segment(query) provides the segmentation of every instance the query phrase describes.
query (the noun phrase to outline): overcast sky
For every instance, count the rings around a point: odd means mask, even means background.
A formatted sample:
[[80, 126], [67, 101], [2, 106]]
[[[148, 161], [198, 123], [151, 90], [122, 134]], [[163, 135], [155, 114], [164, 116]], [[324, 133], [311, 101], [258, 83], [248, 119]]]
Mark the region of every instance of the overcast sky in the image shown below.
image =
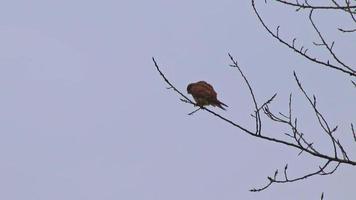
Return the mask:
[[[203, 80], [213, 84], [220, 100], [229, 105], [228, 110], [211, 109], [250, 129], [254, 128], [254, 121], [250, 115], [253, 111], [253, 105], [248, 91], [237, 70], [229, 67], [230, 62], [227, 53], [231, 53], [239, 63], [254, 88], [259, 103], [263, 102], [277, 92], [277, 97], [271, 106], [272, 111], [287, 113], [288, 107], [288, 96], [293, 92], [295, 116], [299, 118], [299, 127], [323, 152], [332, 154], [332, 147], [328, 139], [316, 123], [315, 116], [293, 79], [293, 69], [297, 72], [307, 92], [318, 96], [318, 106], [332, 126], [339, 124], [338, 136], [351, 156], [356, 160], [356, 146], [351, 135], [350, 122], [356, 123], [355, 91], [348, 76], [310, 63], [283, 46], [267, 34], [253, 13], [250, 1], [226, 0], [215, 1], [163, 0], [140, 1], [134, 0], [105, 0], [99, 1], [69, 0], [55, 1], [35, 0], [29, 1], [14, 0], [1, 2], [0, 10], [0, 199], [13, 200], [119, 200], [196, 200], [271, 199], [276, 200], [319, 199], [323, 191], [326, 199], [354, 199], [356, 174], [353, 166], [343, 166], [332, 176], [315, 177], [301, 182], [272, 186], [262, 193], [250, 193], [249, 189], [264, 185], [277, 168], [281, 170], [289, 162], [289, 176], [293, 177], [317, 170], [324, 160], [315, 159], [294, 149], [253, 138], [204, 111], [200, 111], [191, 116], [186, 115], [195, 108], [181, 102], [178, 95], [170, 90], [154, 68], [151, 58], [153, 55], [165, 74], [183, 93], [188, 83]], [[270, 2], [266, 5], [263, 0], [257, 0], [257, 6], [265, 20], [274, 29], [281, 24], [280, 35], [288, 41], [298, 37], [296, 44], [308, 47], [312, 55], [326, 57], [325, 49], [311, 45], [317, 38], [307, 19], [308, 12], [295, 13], [293, 9]], [[330, 12], [315, 13], [315, 20], [328, 37], [328, 41], [336, 40], [335, 49], [346, 63], [355, 64], [355, 34], [341, 34], [335, 29], [341, 26], [353, 28], [351, 19], [345, 14], [337, 14]], [[263, 134], [286, 139], [283, 133], [290, 130], [263, 117]]]

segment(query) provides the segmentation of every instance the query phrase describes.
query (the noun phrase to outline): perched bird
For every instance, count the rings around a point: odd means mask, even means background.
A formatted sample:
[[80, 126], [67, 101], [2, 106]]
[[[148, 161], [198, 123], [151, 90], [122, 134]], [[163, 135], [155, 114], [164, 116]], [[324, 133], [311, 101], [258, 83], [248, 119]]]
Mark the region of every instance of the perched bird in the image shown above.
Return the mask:
[[187, 92], [192, 95], [197, 105], [201, 107], [207, 105], [211, 105], [215, 107], [216, 106], [224, 110], [226, 109], [222, 106], [228, 107], [227, 105], [217, 99], [217, 94], [212, 86], [208, 83], [204, 81], [200, 81], [195, 83], [190, 83], [187, 87]]

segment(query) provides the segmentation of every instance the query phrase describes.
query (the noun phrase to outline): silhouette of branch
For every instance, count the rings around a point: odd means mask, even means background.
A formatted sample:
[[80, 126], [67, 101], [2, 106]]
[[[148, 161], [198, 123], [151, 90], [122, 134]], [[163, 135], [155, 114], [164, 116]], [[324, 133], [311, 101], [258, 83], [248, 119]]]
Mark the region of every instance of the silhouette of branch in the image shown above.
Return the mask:
[[295, 7], [298, 9], [312, 9], [329, 10], [345, 10], [352, 9], [356, 8], [356, 4], [355, 6], [350, 6], [350, 4], [348, 4], [345, 6], [341, 6], [335, 1], [332, 2], [337, 6], [322, 6], [310, 5], [307, 0], [303, 0], [305, 1], [302, 3], [300, 3], [297, 1], [294, 3], [282, 0], [274, 0], [277, 2], [287, 5]]
[[[345, 66], [341, 67], [333, 64], [328, 61], [329, 60], [325, 61], [319, 59], [315, 57], [311, 57], [311, 56], [307, 54], [308, 49], [305, 49], [303, 45], [300, 49], [295, 46], [296, 38], [293, 39], [291, 44], [285, 41], [285, 40], [281, 38], [279, 32], [280, 28], [278, 25], [277, 30], [275, 34], [266, 24], [259, 13], [256, 7], [255, 2], [257, 0], [251, 0], [252, 6], [253, 9], [258, 19], [262, 25], [272, 37], [278, 40], [278, 41], [286, 46], [298, 54], [310, 61], [324, 67], [333, 69], [356, 78], [356, 72], [353, 70], [348, 69], [344, 69]], [[312, 6], [307, 4], [291, 3], [285, 1], [277, 0], [277, 2], [278, 2], [293, 6], [299, 6], [299, 8], [320, 9], [337, 9], [334, 7]], [[344, 9], [347, 7], [340, 7], [339, 5], [338, 9]], [[323, 45], [325, 44], [321, 44], [319, 45]], [[332, 47], [329, 48], [332, 49]], [[303, 5], [305, 6], [300, 6]]]
[[338, 157], [337, 152], [337, 145], [344, 157], [344, 159], [347, 159], [348, 161], [348, 157], [346, 153], [340, 143], [336, 140], [332, 134], [336, 131], [338, 126], [335, 126], [335, 128], [331, 129], [328, 123], [323, 116], [319, 111], [317, 108], [317, 101], [315, 96], [313, 96], [313, 100], [309, 97], [304, 89], [301, 84], [295, 72], [294, 71], [294, 76], [299, 88], [307, 99], [312, 107], [313, 107], [315, 114], [318, 120], [319, 124], [324, 131], [330, 138], [332, 142], [334, 149], [334, 155], [336, 158]]
[[330, 165], [331, 161], [327, 161], [324, 165], [320, 167], [320, 165], [318, 170], [314, 172], [306, 174], [306, 175], [295, 178], [292, 179], [288, 178], [287, 171], [288, 167], [287, 163], [284, 169], [284, 174], [283, 178], [279, 179], [278, 178], [278, 170], [276, 170], [273, 177], [268, 176], [267, 178], [269, 182], [269, 183], [264, 186], [260, 188], [254, 188], [249, 191], [254, 192], [260, 192], [266, 189], [272, 185], [274, 183], [280, 183], [278, 184], [289, 183], [294, 182], [309, 178], [316, 175], [321, 175], [321, 176], [325, 175], [329, 175], [334, 173], [337, 169], [339, 167], [340, 163], [337, 163], [337, 164], [333, 169], [328, 172], [325, 172], [325, 169]]
[[[289, 112], [287, 116], [279, 112], [279, 115], [274, 114], [269, 108], [268, 104], [272, 103], [277, 94], [274, 95], [259, 107], [253, 90], [249, 82], [241, 68], [230, 54], [228, 54], [230, 59], [232, 62], [231, 67], [237, 68], [245, 83], [248, 87], [254, 105], [256, 110], [254, 111], [256, 119], [256, 130], [252, 131], [233, 121], [224, 117], [205, 107], [201, 107], [191, 113], [194, 113], [198, 110], [204, 110], [239, 129], [249, 135], [261, 139], [274, 143], [280, 144], [300, 150], [299, 155], [302, 153], [306, 153], [312, 156], [325, 160], [325, 164], [316, 171], [302, 176], [291, 179], [287, 176], [287, 164], [284, 173], [284, 179], [277, 179], [278, 171], [276, 171], [273, 178], [268, 177], [269, 183], [265, 186], [261, 188], [255, 188], [250, 191], [257, 192], [265, 190], [274, 183], [287, 183], [299, 181], [316, 175], [330, 175], [336, 171], [340, 164], [356, 165], [356, 161], [350, 160], [346, 152], [340, 142], [335, 137], [333, 134], [337, 129], [337, 125], [335, 128], [331, 129], [329, 124], [317, 108], [317, 101], [315, 96], [312, 98], [307, 94], [294, 71], [294, 77], [299, 88], [313, 109], [319, 124], [322, 129], [330, 139], [334, 151], [334, 155], [328, 155], [322, 153], [314, 147], [312, 142], [307, 141], [303, 133], [298, 130], [298, 119], [292, 117], [292, 95], [290, 95], [288, 107]], [[287, 125], [291, 128], [291, 134], [287, 133], [285, 134], [292, 139], [292, 142], [267, 136], [269, 134], [262, 134], [262, 121], [260, 117], [260, 113], [261, 111], [271, 120], [275, 122]], [[169, 86], [172, 89], [182, 97], [180, 101], [197, 106], [197, 105], [186, 96], [169, 81], [160, 69], [154, 58], [152, 59], [157, 70], [163, 79]], [[326, 172], [326, 168], [335, 161], [336, 165], [330, 172]], [[338, 152], [341, 152], [342, 157], [338, 156]], [[352, 125], [353, 134], [355, 134]]]
[[[290, 95], [289, 102], [289, 111], [288, 116], [279, 112], [280, 117], [271, 112], [267, 105], [264, 109], [264, 113], [273, 121], [284, 124], [288, 125], [291, 129], [293, 134], [284, 133], [295, 141], [296, 143], [304, 149], [309, 149], [317, 154], [321, 154], [313, 147], [313, 143], [309, 142], [304, 138], [304, 134], [298, 131], [297, 118], [292, 119], [292, 95]], [[322, 129], [327, 135], [331, 140], [334, 151], [334, 158], [339, 158], [337, 153], [339, 150], [342, 154], [344, 160], [350, 160], [346, 152], [341, 144], [332, 134], [337, 130], [337, 126], [333, 129], [331, 129], [328, 123], [320, 112], [317, 108], [317, 101], [315, 96], [313, 96], [313, 100], [308, 96], [297, 76], [294, 71], [294, 76], [298, 86], [312, 107], [319, 123]], [[285, 166], [284, 175], [284, 180], [278, 179], [276, 177], [279, 171], [276, 171], [274, 178], [268, 177], [269, 183], [264, 186], [260, 188], [255, 188], [250, 191], [254, 192], [258, 192], [262, 191], [266, 189], [274, 183], [284, 183], [293, 182], [308, 178], [312, 176], [319, 175], [328, 175], [334, 173], [341, 163], [336, 161], [337, 164], [335, 168], [329, 172], [325, 172], [325, 168], [333, 161], [329, 159], [324, 166], [319, 168], [319, 170], [315, 172], [307, 174], [303, 176], [292, 179], [287, 178], [287, 165]], [[303, 150], [297, 155], [299, 155], [303, 152]], [[353, 128], [353, 125], [350, 126]]]
[[[244, 133], [256, 138], [286, 146], [284, 147], [295, 149], [299, 151], [298, 156], [303, 153], [319, 159], [323, 164], [313, 171], [291, 178], [288, 174], [288, 164], [285, 165], [282, 176], [277, 169], [272, 176], [267, 177], [268, 182], [264, 186], [251, 189], [250, 192], [260, 192], [265, 190], [274, 184], [283, 184], [295, 182], [307, 179], [316, 176], [332, 175], [342, 164], [356, 166], [356, 161], [350, 159], [347, 152], [339, 140], [335, 137], [335, 133], [338, 129], [338, 126], [331, 126], [319, 109], [317, 105], [317, 99], [314, 95], [310, 96], [304, 88], [300, 80], [295, 72], [292, 73], [299, 89], [311, 107], [321, 130], [328, 140], [333, 153], [327, 154], [322, 152], [313, 142], [308, 140], [305, 133], [300, 132], [298, 118], [293, 115], [292, 94], [289, 95], [288, 109], [288, 113], [284, 114], [281, 112], [273, 112], [270, 108], [270, 104], [274, 103], [277, 94], [275, 94], [264, 102], [260, 104], [257, 99], [250, 82], [244, 74], [242, 69], [232, 55], [228, 54], [232, 63], [229, 66], [237, 69], [244, 82], [248, 88], [254, 108], [252, 116], [255, 118], [255, 130], [250, 130], [237, 122], [235, 122], [205, 107], [200, 107], [193, 101], [189, 99], [186, 95], [173, 85], [161, 70], [154, 57], [152, 59], [156, 69], [165, 82], [169, 87], [166, 89], [171, 89], [181, 97], [180, 100], [184, 103], [190, 104], [198, 108], [187, 115], [192, 115], [198, 111], [202, 110], [207, 112], [242, 131]], [[290, 6], [295, 7], [297, 11], [309, 9], [309, 20], [321, 42], [312, 42], [316, 47], [324, 47], [328, 52], [336, 64], [332, 64], [329, 60], [325, 60], [310, 56], [308, 49], [303, 46], [297, 47], [296, 43], [297, 39], [295, 37], [290, 43], [280, 37], [280, 26], [278, 26], [274, 32], [264, 21], [256, 7], [255, 0], [251, 0], [253, 10], [259, 21], [267, 32], [271, 36], [284, 45], [306, 59], [325, 68], [332, 69], [352, 77], [356, 77], [356, 72], [354, 68], [344, 63], [334, 51], [335, 42], [328, 43], [325, 38], [323, 33], [320, 31], [313, 18], [313, 13], [317, 10], [332, 10], [345, 12], [349, 14], [356, 24], [356, 5], [351, 5], [350, 0], [345, 0], [345, 5], [341, 5], [334, 0], [330, 1], [334, 4], [330, 6], [311, 5], [307, 0], [305, 0], [301, 4], [298, 0], [294, 3], [283, 0], [275, 0], [275, 2]], [[263, 133], [262, 126], [263, 121], [260, 115], [265, 115], [267, 119], [276, 124], [286, 126], [290, 129], [288, 133], [284, 133], [288, 139], [282, 139], [270, 137], [268, 133]], [[356, 32], [356, 29], [349, 29], [337, 28], [341, 33], [349, 33]], [[356, 143], [356, 135], [354, 126], [351, 122], [351, 132]], [[324, 193], [322, 193], [320, 199], [324, 200]], [[356, 83], [351, 79], [352, 84], [356, 87]]]
[[351, 122], [351, 129], [353, 136], [355, 143], [356, 141], [356, 133], [353, 125]]
[[[256, 132], [255, 134], [261, 135], [261, 120], [260, 115], [259, 108], [257, 104], [255, 95], [254, 94], [251, 86], [245, 75], [243, 73], [241, 69], [238, 64], [230, 54], [228, 54], [229, 57], [233, 64], [229, 66], [237, 68], [244, 80], [249, 89], [250, 93], [251, 96], [256, 110], [255, 109], [255, 113], [254, 117], [256, 118]], [[272, 101], [271, 99], [270, 101]]]
[[[336, 0], [331, 0], [334, 5], [341, 10], [343, 10], [349, 13], [351, 17], [351, 18], [356, 24], [356, 19], [354, 15], [355, 13], [356, 15], [356, 12], [351, 10], [352, 6], [349, 5], [351, 5], [349, 0], [345, 0], [345, 2], [346, 6], [343, 8], [339, 5], [340, 4], [335, 1]], [[351, 29], [347, 30], [342, 28], [338, 28], [338, 30], [344, 33], [355, 32], [356, 30], [356, 29]]]
[[356, 32], [356, 29], [348, 29], [338, 28], [338, 30], [344, 33], [349, 33]]
[[270, 110], [268, 106], [265, 106], [263, 110], [267, 117], [273, 121], [279, 123], [286, 125], [291, 129], [292, 134], [286, 133], [284, 134], [287, 136], [293, 139], [299, 146], [303, 147], [303, 148], [298, 155], [302, 153], [304, 149], [308, 149], [313, 152], [317, 154], [321, 154], [313, 147], [313, 143], [309, 142], [304, 138], [304, 134], [299, 131], [297, 127], [298, 127], [298, 122], [297, 118], [292, 119], [292, 93], [289, 98], [289, 102], [288, 106], [289, 110], [288, 116], [283, 114], [279, 111], [279, 116], [275, 114]]
[[[321, 66], [333, 69], [348, 75], [352, 77], [356, 77], [356, 72], [355, 68], [348, 65], [341, 60], [334, 51], [335, 41], [328, 43], [319, 29], [313, 19], [313, 12], [316, 10], [331, 10], [340, 11], [348, 13], [354, 23], [356, 23], [356, 5], [351, 5], [350, 0], [345, 0], [343, 6], [334, 0], [330, 1], [335, 5], [329, 6], [320, 6], [312, 5], [306, 0], [301, 3], [297, 0], [294, 3], [289, 1], [281, 0], [277, 0], [273, 1], [289, 6], [295, 7], [297, 11], [310, 9], [309, 18], [311, 24], [321, 41], [320, 43], [314, 42], [312, 43], [316, 46], [325, 48], [337, 64], [333, 64], [328, 60], [324, 61], [315, 57], [312, 57], [307, 53], [308, 49], [301, 46], [300, 48], [296, 47], [296, 38], [294, 38], [290, 44], [280, 37], [280, 26], [277, 26], [276, 31], [272, 31], [264, 21], [257, 9], [255, 3], [256, 0], [251, 0], [252, 7], [259, 21], [271, 36], [287, 47], [308, 60]], [[333, 150], [333, 158], [344, 160], [350, 160], [349, 156], [339, 140], [335, 138], [334, 134], [337, 130], [338, 126], [332, 128], [318, 109], [317, 106], [317, 101], [315, 96], [310, 97], [304, 89], [295, 72], [293, 74], [299, 88], [312, 107], [319, 124], [319, 125], [331, 142]], [[275, 122], [288, 125], [291, 129], [293, 133], [284, 133], [294, 140], [297, 145], [314, 153], [319, 154], [318, 150], [314, 148], [313, 143], [308, 141], [300, 131], [298, 131], [297, 118], [292, 119], [292, 95], [290, 95], [289, 104], [289, 112], [287, 116], [279, 112], [279, 115], [275, 114], [270, 110], [268, 105], [263, 106], [263, 110], [268, 118]], [[327, 160], [324, 166], [319, 168], [319, 170], [309, 174], [292, 179], [289, 179], [287, 175], [287, 165], [285, 166], [284, 173], [284, 179], [278, 179], [278, 170], [276, 170], [273, 177], [267, 177], [269, 182], [264, 186], [260, 188], [255, 188], [250, 191], [257, 192], [262, 191], [268, 188], [274, 183], [286, 183], [300, 180], [317, 175], [327, 175], [335, 172], [341, 163], [337, 161]], [[339, 31], [343, 33], [351, 33], [356, 32], [356, 28], [350, 29], [338, 28]], [[330, 172], [325, 172], [325, 168], [332, 162], [336, 162], [336, 166]], [[351, 122], [351, 129], [353, 137], [356, 143], [356, 133], [353, 125]], [[356, 87], [356, 83], [351, 79], [352, 84]], [[322, 192], [321, 199], [324, 199], [324, 194]], [[301, 150], [300, 155], [305, 150]]]
[[341, 61], [336, 55], [333, 51], [332, 49], [335, 43], [334, 40], [331, 45], [331, 46], [328, 45], [321, 33], [315, 24], [312, 18], [312, 16], [314, 9], [312, 9], [310, 10], [309, 19], [314, 29], [317, 33], [322, 42], [322, 45], [320, 46], [325, 46], [325, 47], [336, 61], [345, 68], [353, 73], [356, 73], [356, 71], [354, 70], [350, 67]]

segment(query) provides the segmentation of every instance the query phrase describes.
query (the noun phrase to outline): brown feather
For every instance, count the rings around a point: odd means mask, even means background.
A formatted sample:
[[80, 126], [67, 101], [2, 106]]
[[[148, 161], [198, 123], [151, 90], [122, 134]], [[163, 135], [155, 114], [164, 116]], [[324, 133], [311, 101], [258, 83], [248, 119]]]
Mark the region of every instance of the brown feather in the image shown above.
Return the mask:
[[208, 83], [204, 81], [200, 81], [198, 82], [189, 84], [187, 88], [187, 92], [192, 95], [198, 106], [202, 106], [209, 105], [216, 106], [224, 110], [226, 109], [222, 107], [222, 105], [228, 107], [227, 105], [217, 99], [217, 94], [212, 86]]

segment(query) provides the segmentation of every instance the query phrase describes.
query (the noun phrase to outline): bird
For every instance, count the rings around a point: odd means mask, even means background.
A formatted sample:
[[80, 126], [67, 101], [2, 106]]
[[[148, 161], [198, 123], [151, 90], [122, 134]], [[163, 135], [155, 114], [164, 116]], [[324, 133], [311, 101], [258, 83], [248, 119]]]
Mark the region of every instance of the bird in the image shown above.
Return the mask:
[[208, 105], [216, 106], [224, 110], [227, 110], [222, 106], [228, 107], [227, 105], [217, 99], [217, 94], [214, 89], [210, 84], [205, 81], [199, 81], [197, 82], [188, 84], [187, 89], [188, 94], [192, 95], [197, 105], [201, 107]]

